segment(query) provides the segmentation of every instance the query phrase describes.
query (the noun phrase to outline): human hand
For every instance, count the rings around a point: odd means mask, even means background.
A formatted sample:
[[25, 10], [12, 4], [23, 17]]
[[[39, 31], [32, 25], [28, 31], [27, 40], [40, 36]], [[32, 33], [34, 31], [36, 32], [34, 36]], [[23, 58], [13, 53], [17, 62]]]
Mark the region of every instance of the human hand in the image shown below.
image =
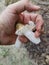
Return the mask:
[[[40, 7], [38, 6], [32, 5], [31, 1], [30, 3], [29, 0], [22, 0], [18, 2], [10, 5], [6, 8], [0, 16], [0, 41], [1, 43], [0, 44], [6, 44], [4, 45], [16, 43], [15, 42], [17, 36], [15, 34], [16, 29], [15, 28], [15, 24], [19, 22], [17, 21], [19, 21], [24, 24], [28, 23], [29, 20], [35, 21], [36, 25], [36, 29], [37, 31], [35, 33], [36, 36], [39, 36], [41, 33], [42, 28], [41, 30], [41, 28], [43, 24], [43, 20], [41, 16], [41, 15], [29, 13], [25, 13], [24, 11], [26, 10], [29, 11], [33, 11], [34, 10], [35, 11], [40, 9]], [[23, 36], [21, 36], [20, 39], [22, 42], [26, 42], [28, 40]], [[23, 15], [22, 13], [23, 11]]]

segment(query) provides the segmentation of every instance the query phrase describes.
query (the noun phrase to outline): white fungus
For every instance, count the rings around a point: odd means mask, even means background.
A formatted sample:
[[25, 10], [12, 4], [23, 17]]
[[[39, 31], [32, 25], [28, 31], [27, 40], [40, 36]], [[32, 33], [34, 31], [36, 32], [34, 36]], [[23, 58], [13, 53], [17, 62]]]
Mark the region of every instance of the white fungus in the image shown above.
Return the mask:
[[[19, 29], [14, 33], [19, 36], [19, 35], [23, 35], [27, 37], [29, 40], [35, 44], [39, 44], [41, 40], [39, 39], [41, 38], [36, 38], [34, 32], [31, 30], [35, 29], [36, 26], [35, 26], [34, 22], [30, 21], [29, 22], [29, 23], [24, 26], [20, 29]], [[19, 40], [19, 37], [17, 38], [15, 43], [17, 48], [19, 48], [20, 47], [22, 42]]]

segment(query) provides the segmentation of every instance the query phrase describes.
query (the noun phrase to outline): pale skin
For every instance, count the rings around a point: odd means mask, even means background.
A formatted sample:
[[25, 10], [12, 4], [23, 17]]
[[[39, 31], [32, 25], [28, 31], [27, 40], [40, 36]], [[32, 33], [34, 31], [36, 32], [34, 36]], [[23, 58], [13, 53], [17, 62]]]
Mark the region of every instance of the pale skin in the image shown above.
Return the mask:
[[[36, 29], [35, 36], [38, 37], [40, 36], [42, 31], [43, 31], [43, 21], [42, 16], [38, 14], [28, 13], [24, 12], [26, 9], [28, 12], [37, 11], [35, 10], [40, 10], [40, 7], [32, 4], [29, 0], [21, 0], [17, 2], [8, 6], [1, 14], [0, 17], [0, 45], [5, 45], [14, 44], [17, 37], [15, 34], [16, 29], [15, 28], [15, 24], [20, 22], [24, 24], [25, 24], [29, 23], [27, 22], [30, 21], [30, 20], [35, 22], [36, 24]], [[23, 42], [27, 42], [28, 40], [26, 37], [22, 36], [20, 36], [20, 40]], [[22, 15], [22, 13], [23, 13], [23, 14]]]

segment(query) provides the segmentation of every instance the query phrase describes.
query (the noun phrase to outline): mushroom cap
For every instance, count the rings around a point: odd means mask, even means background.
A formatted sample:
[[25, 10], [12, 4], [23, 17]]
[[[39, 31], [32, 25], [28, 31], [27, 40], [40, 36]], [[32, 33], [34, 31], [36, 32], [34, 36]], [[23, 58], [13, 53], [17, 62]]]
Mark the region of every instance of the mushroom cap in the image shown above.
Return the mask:
[[16, 30], [17, 30], [21, 29], [24, 25], [22, 23], [18, 23], [16, 26]]

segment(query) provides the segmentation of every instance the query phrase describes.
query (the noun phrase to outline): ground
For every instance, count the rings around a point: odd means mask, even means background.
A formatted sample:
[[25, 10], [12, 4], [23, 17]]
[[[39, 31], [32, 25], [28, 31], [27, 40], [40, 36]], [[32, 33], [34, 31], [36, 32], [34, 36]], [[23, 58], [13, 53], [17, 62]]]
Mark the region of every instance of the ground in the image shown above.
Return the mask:
[[[49, 0], [32, 0], [33, 3], [39, 5], [41, 8], [41, 10], [37, 12], [35, 12], [41, 14], [44, 20], [44, 30], [45, 28], [43, 35], [41, 37], [41, 43], [37, 45], [32, 44], [34, 43], [28, 42], [25, 46], [24, 44], [24, 48], [19, 49], [15, 49], [17, 48], [13, 45], [9, 46], [0, 46], [0, 65], [49, 65]], [[4, 1], [5, 0], [0, 0], [0, 12], [2, 12], [6, 7], [6, 6], [12, 2], [13, 4], [13, 1], [12, 0], [8, 0]], [[14, 0], [15, 2], [17, 1], [15, 0]], [[7, 3], [7, 1], [8, 1], [8, 2]], [[9, 3], [9, 1], [10, 1], [10, 2]], [[5, 4], [5, 2], [6, 2], [6, 3]]]

